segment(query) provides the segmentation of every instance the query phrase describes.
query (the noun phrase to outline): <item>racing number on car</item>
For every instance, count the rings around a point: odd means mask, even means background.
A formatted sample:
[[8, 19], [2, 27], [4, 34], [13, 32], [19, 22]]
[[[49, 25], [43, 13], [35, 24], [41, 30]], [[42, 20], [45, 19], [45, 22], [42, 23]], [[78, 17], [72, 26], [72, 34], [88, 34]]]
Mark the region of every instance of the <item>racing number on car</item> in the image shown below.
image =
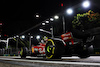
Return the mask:
[[39, 48], [39, 53], [45, 53], [45, 48]]

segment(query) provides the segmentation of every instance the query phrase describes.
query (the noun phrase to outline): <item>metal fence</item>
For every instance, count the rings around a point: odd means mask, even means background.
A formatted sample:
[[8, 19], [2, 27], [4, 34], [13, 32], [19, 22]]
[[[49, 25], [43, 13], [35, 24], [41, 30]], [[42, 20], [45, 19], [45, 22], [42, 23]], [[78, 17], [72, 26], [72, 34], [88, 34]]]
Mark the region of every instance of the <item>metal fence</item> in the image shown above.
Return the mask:
[[10, 56], [19, 55], [20, 51], [20, 49], [16, 50], [15, 48], [10, 48], [8, 49], [0, 49], [0, 56]]

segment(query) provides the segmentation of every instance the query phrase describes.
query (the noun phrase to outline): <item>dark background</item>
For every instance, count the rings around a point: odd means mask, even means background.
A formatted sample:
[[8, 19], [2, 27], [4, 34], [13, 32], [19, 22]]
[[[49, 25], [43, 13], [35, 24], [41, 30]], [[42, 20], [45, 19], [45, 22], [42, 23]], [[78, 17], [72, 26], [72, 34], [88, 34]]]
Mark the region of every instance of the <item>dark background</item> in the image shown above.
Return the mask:
[[[24, 31], [34, 26], [48, 18], [49, 18], [49, 17], [64, 11], [66, 9], [70, 7], [73, 7], [79, 4], [80, 3], [81, 3], [85, 0], [0, 0], [0, 21], [4, 22], [3, 23], [3, 34], [7, 34], [10, 38], [10, 36], [15, 36], [13, 35], [19, 34]], [[99, 6], [100, 2], [100, 0], [89, 0], [93, 3], [91, 3], [91, 7], [89, 9], [85, 10], [82, 8], [80, 7], [82, 6], [78, 6], [78, 8], [75, 8], [74, 13], [72, 16], [65, 16], [66, 23], [67, 22], [71, 22], [75, 14], [76, 15], [78, 13], [82, 13], [88, 11], [90, 9], [91, 9], [95, 12], [99, 12], [100, 8]], [[35, 15], [38, 14], [40, 15], [40, 18], [36, 19], [38, 18], [35, 18]], [[65, 4], [64, 5], [63, 8], [61, 7], [61, 3]], [[57, 27], [59, 26], [54, 26]], [[57, 25], [56, 23], [55, 25]], [[34, 29], [33, 31], [35, 31]]]

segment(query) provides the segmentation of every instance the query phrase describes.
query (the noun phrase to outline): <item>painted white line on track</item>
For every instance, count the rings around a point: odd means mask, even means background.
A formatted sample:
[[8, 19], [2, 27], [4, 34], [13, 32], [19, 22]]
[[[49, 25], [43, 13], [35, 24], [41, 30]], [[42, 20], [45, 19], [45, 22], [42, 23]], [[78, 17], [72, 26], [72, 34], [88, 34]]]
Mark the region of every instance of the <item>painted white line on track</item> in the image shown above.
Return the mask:
[[21, 59], [17, 59], [5, 58], [0, 58], [0, 60], [7, 60], [14, 61], [27, 62], [40, 63], [47, 63], [51, 64], [49, 63], [54, 64], [68, 64], [81, 65], [96, 65], [100, 66], [100, 63], [95, 63], [83, 62], [70, 62], [58, 61], [48, 61], [36, 60], [29, 60]]

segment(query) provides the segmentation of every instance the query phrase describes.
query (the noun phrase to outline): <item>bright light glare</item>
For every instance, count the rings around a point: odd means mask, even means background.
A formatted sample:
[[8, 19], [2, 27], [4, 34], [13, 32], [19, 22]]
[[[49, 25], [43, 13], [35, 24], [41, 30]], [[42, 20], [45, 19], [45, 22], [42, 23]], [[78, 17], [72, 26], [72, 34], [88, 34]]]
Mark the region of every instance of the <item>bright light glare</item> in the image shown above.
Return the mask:
[[19, 37], [17, 34], [16, 37]]
[[40, 15], [36, 15], [37, 19], [39, 16]]
[[13, 37], [16, 38], [16, 36]]
[[55, 19], [59, 19], [59, 16], [55, 15], [57, 16], [54, 16]]
[[68, 10], [67, 8], [67, 12], [66, 10], [67, 14], [69, 14], [69, 15], [73, 13], [73, 11], [70, 7]]
[[40, 39], [40, 36], [38, 35], [37, 34], [36, 39]]
[[84, 8], [88, 8], [90, 6], [90, 2], [88, 1], [84, 1], [82, 4], [82, 5]]
[[50, 28], [50, 30], [53, 30], [53, 28]]
[[42, 25], [45, 25], [45, 23], [42, 23]]
[[54, 19], [52, 18], [50, 18], [50, 21], [54, 21]]
[[49, 21], [44, 21], [47, 23], [49, 23]]
[[30, 37], [33, 38], [33, 36]]
[[26, 36], [22, 35], [22, 39], [26, 38], [24, 37]]
[[38, 29], [41, 31], [43, 31], [43, 29]]

